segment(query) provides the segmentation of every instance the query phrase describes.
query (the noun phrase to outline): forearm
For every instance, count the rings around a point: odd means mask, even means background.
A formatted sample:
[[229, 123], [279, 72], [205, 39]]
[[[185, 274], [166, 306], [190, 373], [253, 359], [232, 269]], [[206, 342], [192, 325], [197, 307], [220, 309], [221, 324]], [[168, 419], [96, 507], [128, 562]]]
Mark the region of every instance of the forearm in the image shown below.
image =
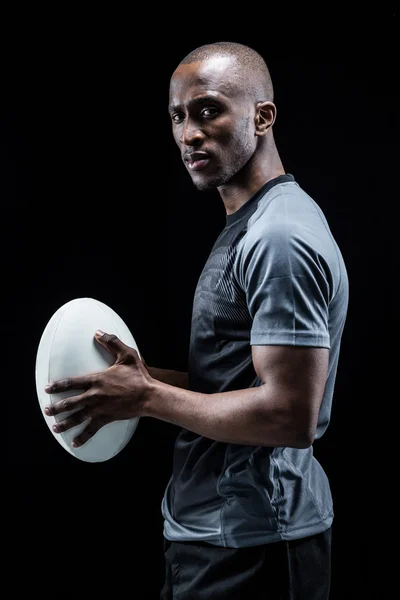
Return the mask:
[[154, 379], [163, 383], [183, 389], [188, 389], [188, 373], [174, 370], [163, 369], [154, 367], [149, 367], [146, 365], [150, 375]]
[[308, 447], [304, 436], [299, 434], [299, 428], [290, 412], [284, 409], [273, 391], [264, 385], [252, 388], [235, 391], [212, 394], [204, 394], [180, 389], [159, 381], [154, 381], [144, 406], [143, 415], [159, 419], [186, 429], [213, 440], [227, 443], [251, 445]]

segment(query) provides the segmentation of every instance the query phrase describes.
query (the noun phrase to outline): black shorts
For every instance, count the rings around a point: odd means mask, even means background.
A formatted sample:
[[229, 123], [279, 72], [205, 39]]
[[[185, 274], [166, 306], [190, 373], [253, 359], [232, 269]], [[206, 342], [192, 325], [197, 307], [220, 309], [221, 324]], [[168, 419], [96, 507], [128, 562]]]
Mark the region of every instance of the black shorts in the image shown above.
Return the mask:
[[164, 538], [165, 579], [160, 596], [161, 600], [323, 600], [329, 599], [331, 572], [331, 527], [325, 532], [301, 539], [236, 549], [213, 546], [203, 542], [170, 542]]

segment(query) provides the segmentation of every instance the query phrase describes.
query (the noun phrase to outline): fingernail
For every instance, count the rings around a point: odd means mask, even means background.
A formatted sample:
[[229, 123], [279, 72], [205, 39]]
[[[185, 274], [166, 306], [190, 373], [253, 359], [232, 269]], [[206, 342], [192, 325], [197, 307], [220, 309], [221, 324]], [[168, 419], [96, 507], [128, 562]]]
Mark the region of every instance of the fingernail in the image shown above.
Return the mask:
[[46, 392], [50, 392], [51, 390], [51, 386], [49, 383], [47, 386], [46, 384], [45, 390]]
[[98, 337], [102, 337], [104, 334], [105, 333], [101, 330], [96, 330], [95, 335]]
[[44, 411], [46, 415], [50, 416], [50, 411], [49, 407], [45, 407]]

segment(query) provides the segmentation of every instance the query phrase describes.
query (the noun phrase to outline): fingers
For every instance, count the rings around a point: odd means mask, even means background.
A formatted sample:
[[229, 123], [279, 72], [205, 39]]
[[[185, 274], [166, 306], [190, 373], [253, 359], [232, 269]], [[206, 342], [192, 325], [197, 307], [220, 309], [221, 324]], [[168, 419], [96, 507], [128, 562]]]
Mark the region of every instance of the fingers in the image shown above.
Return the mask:
[[[73, 447], [79, 447], [86, 443], [90, 439], [108, 422], [106, 419], [97, 418], [90, 421], [83, 431], [78, 436], [73, 439], [72, 444]], [[56, 433], [62, 433], [82, 423], [89, 418], [88, 411], [83, 408], [69, 417], [53, 425], [52, 429]]]
[[97, 418], [96, 420], [92, 420], [85, 428], [82, 433], [73, 440], [72, 445], [75, 447], [79, 447], [86, 443], [90, 439], [98, 432], [100, 428], [107, 424], [107, 420]]
[[81, 389], [85, 390], [89, 389], [93, 382], [93, 376], [89, 375], [78, 377], [70, 377], [62, 379], [49, 383], [45, 388], [46, 393], [53, 394], [71, 390], [74, 389]]
[[100, 330], [95, 331], [95, 336], [98, 342], [100, 343], [116, 357], [121, 351], [127, 350], [127, 346], [115, 335], [106, 333]]
[[78, 410], [84, 407], [88, 397], [83, 394], [78, 395], [62, 399], [46, 406], [44, 411], [47, 416], [55, 416], [64, 412], [74, 410]]
[[139, 358], [137, 351], [133, 348], [127, 345], [123, 342], [114, 334], [110, 334], [97, 330], [95, 333], [95, 337], [97, 341], [103, 345], [111, 354], [117, 358], [121, 354], [133, 356], [136, 358]]
[[72, 415], [61, 421], [56, 423], [52, 426], [52, 430], [56, 433], [61, 433], [66, 431], [82, 423], [89, 418], [88, 412], [84, 408], [81, 410], [79, 410]]

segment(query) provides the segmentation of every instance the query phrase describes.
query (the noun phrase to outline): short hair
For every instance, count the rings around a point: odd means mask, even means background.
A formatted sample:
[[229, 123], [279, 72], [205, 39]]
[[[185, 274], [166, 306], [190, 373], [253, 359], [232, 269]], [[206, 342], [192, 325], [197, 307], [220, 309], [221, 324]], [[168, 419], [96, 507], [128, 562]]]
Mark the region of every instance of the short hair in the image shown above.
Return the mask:
[[184, 57], [180, 64], [188, 64], [209, 59], [216, 56], [228, 56], [236, 59], [238, 66], [236, 70], [236, 74], [239, 84], [250, 91], [256, 96], [258, 101], [273, 101], [274, 97], [274, 93], [273, 86], [269, 70], [265, 61], [261, 55], [251, 47], [235, 42], [221, 41], [203, 45], [196, 48]]

